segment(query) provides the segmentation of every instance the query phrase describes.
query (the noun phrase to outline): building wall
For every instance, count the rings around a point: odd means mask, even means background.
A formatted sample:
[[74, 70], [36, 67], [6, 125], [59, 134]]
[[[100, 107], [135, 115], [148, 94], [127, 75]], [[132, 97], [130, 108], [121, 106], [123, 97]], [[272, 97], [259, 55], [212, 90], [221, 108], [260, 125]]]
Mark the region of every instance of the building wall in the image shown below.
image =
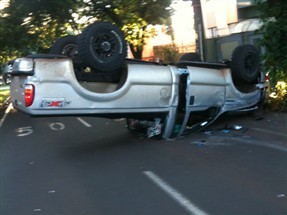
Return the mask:
[[230, 34], [230, 30], [229, 25], [238, 22], [237, 5], [237, 1], [235, 0], [201, 0], [201, 4], [203, 17], [203, 21], [205, 29], [205, 35], [206, 39], [223, 36], [228, 35]]
[[196, 33], [194, 27], [194, 15], [192, 6], [191, 1], [174, 0], [171, 6], [174, 10], [174, 12], [171, 18], [172, 24], [168, 30], [173, 32], [174, 36], [173, 38], [168, 34], [167, 30], [167, 26], [158, 25], [149, 27], [154, 28], [155, 33], [154, 37], [150, 38], [146, 41], [146, 45], [144, 46], [143, 57], [144, 60], [158, 60], [159, 57], [154, 54], [154, 46], [157, 50], [161, 47], [174, 46], [176, 50], [180, 53], [195, 52], [196, 47], [195, 43], [196, 37]]
[[262, 53], [264, 50], [258, 46], [258, 39], [262, 38], [262, 34], [257, 31], [260, 28], [261, 24], [258, 18], [258, 13], [252, 0], [201, 0], [201, 5], [202, 7], [205, 37], [205, 48], [204, 53], [206, 61], [220, 61], [226, 59], [230, 59], [233, 51], [237, 46], [245, 44], [251, 44], [257, 46]]

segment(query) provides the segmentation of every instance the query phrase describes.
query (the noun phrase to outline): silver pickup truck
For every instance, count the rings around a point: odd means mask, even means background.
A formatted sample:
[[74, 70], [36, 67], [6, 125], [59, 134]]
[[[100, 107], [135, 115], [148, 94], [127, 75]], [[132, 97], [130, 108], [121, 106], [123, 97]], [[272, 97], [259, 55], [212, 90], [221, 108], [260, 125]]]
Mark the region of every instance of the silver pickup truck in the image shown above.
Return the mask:
[[207, 126], [218, 118], [221, 114], [231, 111], [246, 111], [255, 110], [257, 106], [264, 98], [264, 92], [265, 86], [259, 70], [259, 54], [252, 45], [243, 45], [236, 48], [233, 52], [232, 61], [224, 63], [207, 63], [191, 57], [195, 55], [190, 53], [184, 55], [179, 62], [167, 65], [153, 62], [147, 62], [136, 60], [126, 59], [126, 44], [123, 36], [119, 29], [107, 22], [97, 22], [88, 27], [79, 36], [60, 38], [52, 47], [51, 54], [38, 54], [16, 59], [13, 63], [10, 73], [11, 77], [11, 100], [15, 108], [33, 116], [45, 116], [86, 115], [98, 117], [117, 118], [126, 118], [128, 130], [141, 131], [146, 133], [148, 137], [157, 136], [164, 138], [176, 138], [199, 130]]

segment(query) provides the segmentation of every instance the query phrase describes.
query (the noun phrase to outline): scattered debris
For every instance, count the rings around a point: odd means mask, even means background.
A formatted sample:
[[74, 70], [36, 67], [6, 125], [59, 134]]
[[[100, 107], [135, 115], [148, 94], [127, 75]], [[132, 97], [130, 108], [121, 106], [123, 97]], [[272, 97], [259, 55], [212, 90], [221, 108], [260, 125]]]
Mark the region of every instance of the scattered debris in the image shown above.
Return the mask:
[[33, 210], [35, 212], [41, 212], [43, 210], [38, 208]]
[[245, 132], [249, 129], [242, 127], [244, 126], [233, 124], [235, 125], [226, 125], [222, 128], [220, 128], [213, 130], [212, 129], [206, 130], [204, 130], [200, 131], [209, 136], [215, 133], [216, 132], [221, 131], [219, 132], [224, 133], [226, 134], [231, 132], [232, 131], [238, 131]]
[[285, 196], [285, 194], [279, 194], [278, 193], [277, 198], [284, 198]]
[[205, 131], [203, 132], [207, 135], [212, 135], [212, 131], [210, 130], [209, 131]]
[[204, 139], [202, 140], [194, 141], [190, 142], [190, 143], [195, 145], [199, 147], [202, 147], [208, 144], [208, 141]]
[[233, 130], [236, 131], [243, 131], [244, 129], [244, 127], [240, 125], [224, 125], [226, 126], [222, 129], [226, 131], [228, 130], [229, 132]]
[[222, 131], [220, 132], [225, 133], [229, 133], [231, 131], [228, 129], [222, 129]]

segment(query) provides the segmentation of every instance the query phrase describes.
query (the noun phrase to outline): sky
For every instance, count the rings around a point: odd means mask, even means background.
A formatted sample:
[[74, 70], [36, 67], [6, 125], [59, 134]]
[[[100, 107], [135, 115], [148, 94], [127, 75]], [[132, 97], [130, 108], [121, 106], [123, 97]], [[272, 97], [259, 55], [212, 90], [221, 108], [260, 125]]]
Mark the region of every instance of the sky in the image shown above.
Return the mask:
[[195, 38], [194, 24], [193, 9], [191, 5], [191, 1], [178, 1], [177, 3], [172, 5], [172, 6], [175, 10], [175, 12], [173, 16], [172, 17], [172, 21], [173, 29], [175, 33], [175, 43], [190, 43], [194, 42]]
[[0, 10], [4, 8], [7, 4], [9, 1], [10, 0], [0, 0]]

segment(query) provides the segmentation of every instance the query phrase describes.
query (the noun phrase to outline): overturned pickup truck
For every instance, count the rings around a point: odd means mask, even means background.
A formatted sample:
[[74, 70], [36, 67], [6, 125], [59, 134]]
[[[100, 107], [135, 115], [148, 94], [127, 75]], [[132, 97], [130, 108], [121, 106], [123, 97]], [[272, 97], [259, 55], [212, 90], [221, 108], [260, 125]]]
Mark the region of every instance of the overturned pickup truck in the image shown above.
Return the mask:
[[11, 100], [15, 108], [33, 116], [51, 116], [84, 115], [111, 118], [126, 118], [128, 130], [145, 132], [148, 137], [156, 136], [164, 138], [174, 138], [198, 131], [216, 120], [221, 114], [231, 111], [254, 111], [264, 98], [265, 84], [259, 69], [259, 55], [255, 47], [250, 45], [243, 45], [238, 47], [233, 51], [232, 60], [224, 63], [211, 63], [201, 62], [199, 56], [193, 53], [184, 54], [179, 62], [167, 65], [130, 59], [126, 59], [127, 47], [124, 37], [120, 30], [108, 22], [97, 22], [87, 27], [79, 36], [67, 36], [59, 39], [52, 45], [51, 54], [38, 54], [16, 59], [10, 67], [11, 83]]

